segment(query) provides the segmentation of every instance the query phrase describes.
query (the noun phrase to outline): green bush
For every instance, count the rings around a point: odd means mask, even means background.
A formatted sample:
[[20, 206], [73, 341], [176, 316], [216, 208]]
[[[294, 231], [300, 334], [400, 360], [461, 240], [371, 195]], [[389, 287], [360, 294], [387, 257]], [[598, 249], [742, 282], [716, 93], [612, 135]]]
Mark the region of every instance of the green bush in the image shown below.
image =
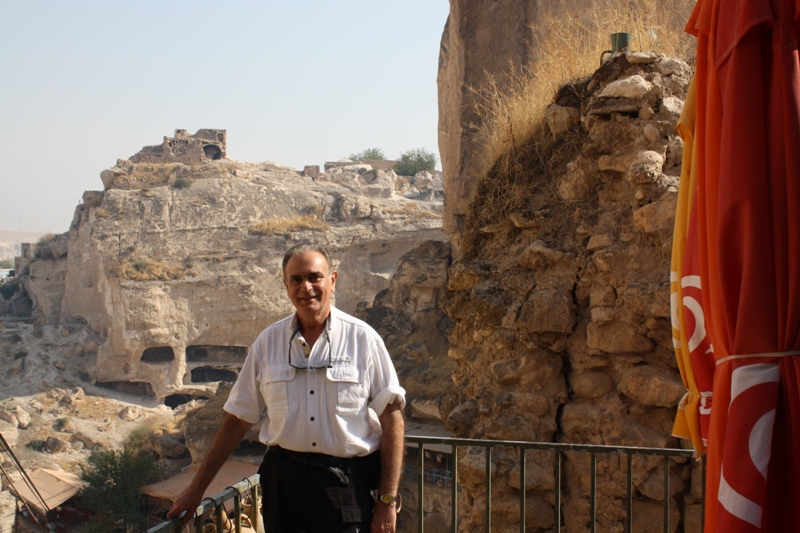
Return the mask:
[[375, 160], [385, 160], [386, 158], [384, 153], [382, 149], [378, 148], [369, 148], [358, 153], [352, 154], [347, 158], [354, 161]]
[[32, 450], [40, 453], [45, 451], [46, 447], [46, 441], [41, 439], [35, 439], [28, 442], [26, 446]]
[[173, 188], [178, 189], [183, 189], [191, 187], [193, 182], [191, 179], [187, 178], [177, 178], [173, 184]]
[[4, 299], [9, 299], [16, 293], [19, 288], [19, 282], [15, 281], [7, 282], [1, 285], [0, 286], [0, 295]]
[[141, 499], [141, 487], [155, 481], [158, 476], [157, 463], [152, 455], [134, 451], [130, 449], [118, 450], [105, 450], [92, 452], [86, 463], [81, 465], [81, 478], [88, 483], [81, 496], [82, 505], [96, 513], [90, 525], [90, 531], [114, 531], [116, 523], [121, 522], [121, 531], [132, 529], [140, 530], [144, 529], [146, 520]]
[[14, 267], [13, 260], [11, 259], [0, 259], [0, 269], [13, 269]]
[[124, 443], [124, 447], [127, 449], [139, 451], [151, 449], [150, 442], [150, 438], [154, 433], [152, 426], [145, 424], [136, 428], [129, 433]]
[[414, 176], [417, 172], [422, 171], [434, 172], [437, 161], [437, 157], [434, 153], [429, 151], [424, 148], [412, 149], [402, 153], [397, 162], [393, 168], [396, 174], [404, 176]]

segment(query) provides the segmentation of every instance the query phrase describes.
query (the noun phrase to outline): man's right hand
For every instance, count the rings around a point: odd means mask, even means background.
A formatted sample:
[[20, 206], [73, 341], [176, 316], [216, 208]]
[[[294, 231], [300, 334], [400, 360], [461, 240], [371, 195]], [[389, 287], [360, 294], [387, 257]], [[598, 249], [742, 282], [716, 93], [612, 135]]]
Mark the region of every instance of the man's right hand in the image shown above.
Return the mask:
[[182, 512], [187, 511], [181, 524], [185, 525], [189, 523], [194, 515], [202, 500], [203, 495], [203, 491], [198, 491], [191, 485], [183, 491], [175, 501], [169, 510], [166, 516], [170, 519], [179, 517]]

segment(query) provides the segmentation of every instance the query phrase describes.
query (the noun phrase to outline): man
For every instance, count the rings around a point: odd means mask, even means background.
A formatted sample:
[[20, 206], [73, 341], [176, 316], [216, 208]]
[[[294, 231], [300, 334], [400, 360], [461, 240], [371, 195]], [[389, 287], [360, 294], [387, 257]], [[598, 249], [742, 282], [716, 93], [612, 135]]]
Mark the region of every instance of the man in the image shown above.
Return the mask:
[[397, 499], [404, 449], [404, 393], [382, 340], [370, 326], [330, 306], [338, 275], [326, 250], [316, 245], [299, 245], [288, 250], [283, 259], [284, 284], [296, 312], [264, 330], [254, 342], [224, 408], [228, 413], [190, 486], [176, 500], [167, 516], [172, 518], [187, 510], [186, 522], [196, 510], [208, 485], [252, 424], [259, 420], [265, 407], [266, 415], [258, 438], [269, 446], [259, 471], [264, 495], [264, 516], [266, 533], [394, 532], [399, 503]]

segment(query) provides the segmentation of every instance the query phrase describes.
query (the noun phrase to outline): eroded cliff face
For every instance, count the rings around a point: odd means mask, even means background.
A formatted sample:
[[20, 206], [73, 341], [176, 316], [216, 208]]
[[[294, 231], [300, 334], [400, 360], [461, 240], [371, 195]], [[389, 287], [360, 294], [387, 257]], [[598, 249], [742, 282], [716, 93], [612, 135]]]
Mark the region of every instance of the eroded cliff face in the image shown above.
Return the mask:
[[[612, 19], [616, 23], [608, 25], [608, 33], [632, 31], [633, 21], [624, 22], [624, 14], [643, 9], [659, 9], [660, 17], [651, 23], [660, 30], [681, 32], [692, 6], [687, 3], [675, 3], [646, 5], [614, 0], [561, 0], [548, 2], [541, 0], [496, 0], [489, 2], [478, 0], [450, 0], [450, 13], [441, 38], [437, 81], [439, 112], [439, 146], [446, 197], [446, 205], [443, 227], [451, 239], [455, 258], [461, 255], [461, 242], [471, 204], [475, 199], [482, 178], [494, 163], [479, 132], [486, 117], [481, 116], [480, 108], [493, 98], [501, 98], [511, 92], [518, 76], [536, 66], [546, 53], [555, 53], [560, 57], [563, 52], [546, 50], [550, 37], [556, 34], [558, 42], [566, 34], [575, 33], [574, 38], [580, 42], [579, 34], [590, 34]], [[637, 37], [638, 48], [645, 48]], [[658, 40], [654, 38], [652, 46], [658, 46]], [[577, 27], [583, 28], [579, 33], [573, 30]]]
[[[682, 149], [675, 127], [692, 73], [687, 64], [652, 53], [619, 54], [571, 92], [583, 96], [572, 111], [551, 116], [580, 116], [579, 123], [551, 124], [535, 143], [508, 154], [488, 173], [470, 207], [462, 242], [464, 256], [452, 265], [441, 308], [456, 322], [449, 335], [449, 355], [457, 363], [453, 391], [441, 404], [447, 426], [460, 437], [661, 447], [679, 445], [670, 435], [677, 404], [684, 392], [672, 347], [669, 294], [669, 259]], [[553, 526], [554, 454], [528, 452], [528, 527], [537, 532]], [[518, 527], [519, 470], [517, 452], [498, 450], [494, 456], [493, 527]], [[624, 461], [599, 457], [598, 522], [602, 531], [617, 531], [624, 522]], [[589, 456], [569, 453], [564, 464], [565, 479], [564, 524], [569, 532], [585, 530], [589, 492]], [[635, 514], [643, 523], [663, 512], [663, 479], [659, 460], [634, 460]], [[483, 453], [463, 457], [460, 473], [464, 487], [464, 531], [480, 530], [483, 518]], [[678, 461], [672, 464], [670, 506], [677, 526], [680, 511], [697, 513], [700, 481], [690, 464]], [[518, 201], [511, 206], [493, 204], [493, 187], [512, 187]], [[574, 104], [573, 98], [557, 100], [555, 109]]]
[[[218, 381], [235, 381], [249, 346], [262, 329], [292, 311], [282, 283], [281, 262], [284, 251], [299, 243], [323, 243], [340, 266], [335, 305], [349, 312], [387, 286], [398, 257], [422, 241], [447, 239], [441, 231], [441, 199], [431, 188], [437, 177], [399, 178], [391, 171], [374, 171], [363, 165], [338, 167], [315, 177], [271, 163], [255, 164], [203, 157], [202, 145], [193, 148], [191, 135], [177, 136], [160, 146], [145, 148], [148, 156], [122, 160], [102, 174], [105, 191], [86, 193], [60, 250], [56, 241], [40, 246], [36, 259], [25, 265], [24, 286], [33, 301], [35, 318], [49, 324], [86, 324], [104, 338], [88, 374], [99, 384], [124, 392], [185, 401], [193, 397], [211, 397]], [[184, 142], [194, 156], [189, 165], [176, 155]]]

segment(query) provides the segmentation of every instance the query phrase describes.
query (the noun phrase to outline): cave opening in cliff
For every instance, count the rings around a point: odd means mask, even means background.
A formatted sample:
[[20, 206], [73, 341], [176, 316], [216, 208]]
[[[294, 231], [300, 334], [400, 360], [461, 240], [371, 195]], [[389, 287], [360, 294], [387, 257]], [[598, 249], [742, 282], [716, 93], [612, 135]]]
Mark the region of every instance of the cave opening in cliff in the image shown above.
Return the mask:
[[147, 396], [154, 397], [155, 395], [154, 391], [150, 383], [144, 382], [113, 381], [109, 382], [101, 382], [99, 381], [95, 384], [100, 387], [119, 392], [139, 396]]
[[178, 394], [174, 394], [165, 397], [164, 401], [164, 405], [172, 409], [174, 409], [191, 401], [196, 400], [208, 400], [209, 398], [205, 396], [198, 395]]
[[203, 146], [204, 155], [208, 159], [213, 160], [217, 160], [221, 159], [222, 155], [221, 149], [216, 145], [212, 144], [208, 144]]
[[173, 348], [169, 346], [159, 346], [157, 347], [151, 347], [144, 350], [141, 357], [141, 362], [152, 363], [158, 363], [171, 362], [175, 359]]
[[237, 374], [230, 370], [211, 367], [199, 367], [191, 370], [191, 383], [216, 382], [220, 381], [234, 383], [237, 378]]
[[247, 347], [241, 346], [194, 345], [191, 345], [186, 348], [186, 362], [206, 362], [210, 361], [231, 362], [242, 363], [246, 357], [247, 353]]

